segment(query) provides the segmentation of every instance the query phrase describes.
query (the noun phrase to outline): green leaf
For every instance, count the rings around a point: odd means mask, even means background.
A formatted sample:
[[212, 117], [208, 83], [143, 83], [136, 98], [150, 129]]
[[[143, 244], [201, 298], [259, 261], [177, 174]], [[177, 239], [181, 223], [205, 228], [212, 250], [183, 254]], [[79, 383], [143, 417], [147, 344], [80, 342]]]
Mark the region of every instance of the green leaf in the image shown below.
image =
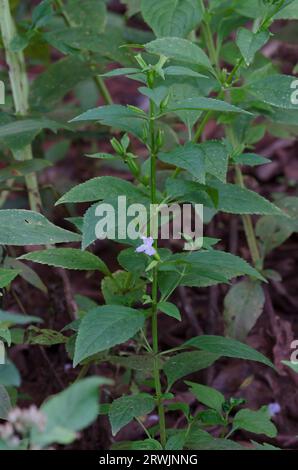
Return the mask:
[[19, 270], [14, 269], [10, 269], [0, 268], [0, 288], [6, 287], [7, 286], [17, 277], [20, 272]]
[[192, 426], [185, 445], [186, 449], [197, 450], [246, 450], [247, 452], [247, 447], [242, 446], [236, 442], [227, 439], [221, 438], [215, 438], [205, 431], [195, 426]]
[[26, 325], [31, 323], [35, 323], [42, 322], [42, 319], [38, 317], [34, 316], [25, 315], [9, 312], [5, 312], [7, 311], [0, 310], [0, 323], [6, 323], [10, 325], [14, 325], [17, 324], [22, 325]]
[[282, 363], [290, 368], [295, 372], [298, 373], [298, 361], [297, 363], [289, 361], [284, 360], [280, 362], [282, 362]]
[[233, 430], [242, 429], [257, 434], [263, 434], [269, 437], [274, 438], [277, 434], [277, 430], [274, 424], [270, 420], [270, 416], [266, 405], [257, 411], [253, 411], [248, 409], [243, 409], [239, 411], [235, 416], [233, 422]]
[[64, 344], [67, 342], [68, 338], [61, 333], [57, 331], [49, 329], [41, 329], [34, 326], [30, 326], [28, 330], [29, 334], [27, 341], [28, 344], [37, 344], [46, 346], [50, 346], [58, 344]]
[[69, 56], [49, 65], [45, 72], [39, 74], [32, 84], [30, 92], [30, 102], [33, 109], [49, 107], [52, 106], [61, 99], [80, 82], [92, 76], [92, 72], [85, 62], [79, 56]]
[[176, 355], [170, 358], [164, 365], [163, 369], [167, 377], [168, 385], [169, 390], [175, 382], [181, 378], [185, 376], [198, 371], [206, 368], [210, 366], [220, 357], [220, 353], [215, 354], [210, 352], [200, 351], [194, 351], [190, 352], [183, 352]]
[[175, 60], [185, 62], [192, 64], [198, 65], [212, 71], [212, 66], [208, 57], [205, 53], [201, 48], [190, 41], [181, 38], [173, 37], [163, 37], [165, 38], [157, 39], [145, 45], [146, 50], [150, 53], [162, 55]]
[[11, 403], [10, 398], [4, 386], [2, 385], [0, 385], [0, 419], [6, 419], [7, 415], [11, 408]]
[[110, 407], [109, 412], [109, 418], [112, 428], [112, 433], [114, 437], [121, 428], [122, 428], [135, 418], [145, 416], [153, 410], [155, 406], [155, 401], [151, 395], [143, 393], [133, 395], [120, 397], [119, 399], [114, 400]]
[[169, 66], [165, 68], [164, 67], [164, 71], [165, 75], [172, 76], [202, 78], [209, 78], [205, 75], [203, 75], [195, 71], [190, 68], [181, 66]]
[[254, 361], [259, 362], [268, 366], [274, 368], [274, 366], [270, 360], [265, 357], [265, 356], [249, 346], [234, 339], [227, 338], [219, 336], [209, 335], [203, 335], [201, 336], [195, 337], [185, 343], [184, 342], [184, 346], [197, 348], [214, 354], [218, 354], [222, 356], [241, 359]]
[[236, 184], [223, 183], [219, 181], [212, 180], [209, 184], [213, 188], [218, 191], [218, 210], [228, 213], [239, 214], [249, 214], [268, 215], [272, 214], [279, 215], [285, 215], [279, 208], [266, 199], [255, 192], [245, 188], [243, 188]]
[[[135, 355], [133, 356], [109, 356], [109, 362], [122, 366], [126, 368], [135, 370], [139, 371], [152, 372], [154, 365], [154, 357], [149, 355]], [[161, 368], [161, 362], [158, 367]]]
[[144, 193], [131, 183], [122, 179], [110, 176], [106, 176], [102, 177], [93, 178], [81, 184], [74, 187], [57, 201], [55, 205], [66, 203], [93, 202], [106, 199], [107, 197], [112, 198], [125, 195], [123, 196], [134, 198], [138, 201], [142, 198], [144, 198]]
[[113, 104], [114, 105], [103, 106], [91, 109], [76, 117], [70, 122], [96, 121], [104, 125], [114, 127], [133, 134], [142, 139], [143, 131], [147, 123], [146, 116], [143, 112], [138, 113], [130, 108], [124, 106]]
[[52, 0], [42, 0], [34, 9], [32, 13], [32, 28], [39, 28], [43, 26], [49, 22], [53, 15], [53, 11], [51, 3], [52, 3]]
[[297, 106], [293, 99], [293, 94], [295, 90], [291, 85], [295, 81], [295, 77], [286, 75], [277, 74], [275, 75], [271, 75], [262, 79], [253, 82], [247, 86], [247, 89], [251, 95], [255, 97], [264, 103], [280, 108], [287, 110], [296, 109], [297, 111]]
[[71, 248], [54, 248], [41, 251], [35, 251], [22, 256], [18, 259], [23, 259], [51, 266], [60, 267], [67, 269], [80, 270], [97, 270], [107, 275], [110, 272], [104, 262], [98, 257], [89, 252]]
[[244, 153], [233, 158], [234, 162], [240, 165], [256, 166], [271, 163], [271, 160], [262, 156], [250, 153]]
[[80, 236], [67, 230], [57, 227], [40, 214], [29, 210], [10, 209], [6, 210], [0, 210], [0, 244], [7, 245], [23, 246], [24, 245], [40, 245], [60, 243], [80, 241]]
[[202, 18], [203, 12], [199, 2], [196, 0], [142, 0], [141, 5], [141, 11], [145, 21], [153, 30], [157, 37], [169, 36], [184, 37], [188, 35], [192, 30], [198, 26]]
[[226, 296], [224, 302], [224, 318], [227, 335], [240, 340], [244, 340], [257, 321], [263, 310], [265, 299], [264, 291], [258, 281], [245, 280], [233, 285]]
[[139, 301], [146, 292], [146, 282], [142, 279], [137, 278], [131, 276], [131, 274], [125, 271], [118, 271], [113, 273], [113, 278], [109, 277], [105, 277], [102, 281], [101, 286], [102, 293], [107, 304], [122, 305], [132, 306], [134, 304], [138, 303]]
[[98, 401], [99, 391], [98, 386], [106, 384], [110, 384], [110, 380], [99, 377], [90, 377], [73, 384], [65, 390], [48, 400], [41, 406], [41, 411], [46, 415], [46, 426], [43, 432], [37, 431], [33, 431], [31, 438], [32, 442], [38, 445], [47, 446], [53, 443], [68, 444], [77, 438], [76, 433], [90, 425], [97, 417], [99, 412], [99, 405]]
[[114, 69], [105, 73], [100, 76], [108, 78], [111, 77], [116, 77], [124, 75], [129, 75], [136, 74], [140, 73], [140, 70], [137, 68], [130, 68], [132, 67], [124, 68], [124, 67], [122, 68]]
[[298, 0], [292, 0], [289, 5], [285, 6], [275, 15], [274, 19], [286, 19], [297, 20], [298, 18]]
[[11, 178], [17, 178], [25, 176], [29, 174], [38, 172], [42, 170], [51, 166], [51, 163], [45, 160], [41, 159], [32, 159], [31, 161], [19, 162], [14, 163], [0, 170], [0, 182], [4, 181]]
[[129, 248], [121, 251], [118, 256], [118, 261], [121, 266], [128, 271], [137, 274], [141, 274], [145, 272], [148, 262], [146, 255], [142, 253], [136, 253], [134, 248]]
[[124, 342], [133, 337], [139, 329], [143, 327], [145, 319], [144, 315], [137, 310], [127, 307], [116, 305], [107, 305], [92, 309], [83, 319], [80, 325], [76, 343], [74, 361], [74, 367], [83, 360], [97, 353], [108, 349], [116, 345]]
[[89, 30], [94, 30], [97, 32], [101, 32], [104, 30], [106, 22], [106, 8], [104, 0], [84, 0], [84, 8], [82, 8], [81, 0], [68, 0], [64, 8], [72, 25], [78, 27], [83, 27]]
[[37, 273], [27, 265], [24, 263], [14, 258], [7, 257], [5, 261], [5, 265], [18, 271], [19, 271], [20, 278], [21, 277], [27, 282], [38, 289], [42, 292], [46, 294], [48, 292], [47, 288]]
[[140, 87], [138, 90], [140, 93], [146, 96], [151, 100], [154, 102], [157, 107], [160, 107], [161, 103], [165, 100], [168, 95], [169, 91], [167, 87], [163, 86], [159, 86], [152, 89], [147, 87]]
[[158, 305], [158, 310], [159, 310], [169, 316], [178, 320], [179, 321], [181, 321], [181, 315], [179, 310], [176, 305], [170, 302], [159, 302]]
[[171, 104], [171, 108], [167, 109], [168, 112], [172, 112], [186, 110], [192, 110], [211, 111], [225, 113], [234, 113], [251, 114], [246, 111], [240, 108], [223, 101], [217, 99], [202, 97], [192, 97], [194, 98], [189, 98], [182, 100], [176, 102]]
[[178, 146], [173, 150], [169, 152], [165, 153], [159, 153], [158, 158], [162, 161], [169, 164], [174, 165], [178, 167], [186, 170], [190, 172], [199, 182], [204, 183], [205, 179], [205, 156], [204, 154], [198, 145], [192, 143], [188, 143], [183, 146]]
[[205, 156], [205, 168], [207, 173], [217, 178], [224, 183], [226, 182], [226, 178], [228, 167], [229, 153], [227, 147], [222, 142], [218, 141], [211, 141], [211, 140], [198, 145], [203, 152]]
[[267, 31], [262, 31], [254, 33], [248, 29], [244, 28], [240, 28], [237, 33], [236, 42], [237, 46], [238, 46], [247, 66], [248, 66], [253, 62], [256, 52], [263, 47], [268, 40], [270, 36]]
[[264, 279], [260, 273], [241, 258], [226, 252], [217, 250], [212, 250], [203, 252], [199, 251], [190, 253], [187, 255], [173, 255], [171, 261], [180, 260], [187, 262], [200, 273], [200, 271], [203, 275], [205, 269], [208, 270], [211, 266], [213, 272], [220, 274], [228, 279], [238, 276], [244, 275], [248, 275], [264, 281]]
[[14, 151], [20, 150], [33, 141], [36, 136], [44, 129], [49, 129], [55, 132], [63, 128], [67, 129], [69, 127], [57, 122], [46, 118], [32, 119], [27, 118], [12, 121], [0, 126], [0, 140], [6, 146]]
[[190, 386], [190, 390], [196, 397], [199, 402], [212, 409], [217, 411], [220, 415], [222, 412], [222, 406], [225, 401], [225, 398], [223, 394], [213, 388], [203, 385], [192, 382], [186, 381], [185, 383]]
[[0, 364], [0, 385], [7, 386], [19, 387], [21, 382], [21, 378], [18, 370], [14, 364], [10, 361], [8, 359], [4, 365]]
[[135, 441], [131, 443], [131, 450], [142, 451], [150, 450], [153, 451], [159, 451], [163, 450], [161, 445], [160, 442], [154, 439], [149, 439], [149, 438], [142, 441]]
[[186, 431], [182, 430], [178, 430], [174, 433], [176, 434], [171, 435], [167, 441], [165, 448], [166, 451], [179, 450], [183, 450], [186, 438]]

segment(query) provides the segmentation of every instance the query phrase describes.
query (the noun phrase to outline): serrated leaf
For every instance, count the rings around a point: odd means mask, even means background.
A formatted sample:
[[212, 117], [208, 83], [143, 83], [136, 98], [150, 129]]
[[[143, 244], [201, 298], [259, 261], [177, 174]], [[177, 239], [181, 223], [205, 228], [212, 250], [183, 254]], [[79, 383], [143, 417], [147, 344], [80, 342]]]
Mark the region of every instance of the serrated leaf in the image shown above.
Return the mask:
[[219, 273], [229, 279], [243, 275], [248, 275], [264, 281], [263, 276], [255, 269], [246, 262], [246, 261], [239, 257], [223, 251], [215, 250], [202, 252], [200, 251], [190, 253], [187, 255], [181, 255], [177, 254], [172, 256], [172, 261], [179, 260], [188, 263], [200, 273], [200, 270], [204, 274], [204, 269], [208, 270], [211, 266], [214, 273]]
[[203, 335], [191, 339], [183, 345], [189, 347], [189, 346], [193, 347], [215, 354], [219, 354], [222, 356], [241, 359], [254, 361], [259, 362], [268, 366], [274, 368], [274, 366], [270, 360], [265, 357], [265, 356], [249, 346], [234, 339], [211, 335]]
[[212, 66], [208, 57], [205, 53], [201, 48], [190, 41], [181, 38], [173, 37], [166, 37], [159, 39], [157, 39], [145, 45], [146, 50], [150, 53], [166, 56], [167, 57], [179, 61], [186, 62], [200, 66], [212, 71]]
[[98, 121], [102, 124], [120, 129], [133, 134], [140, 138], [142, 138], [144, 126], [146, 126], [146, 115], [142, 113], [137, 113], [130, 108], [120, 105], [112, 104], [114, 105], [103, 106], [91, 109], [76, 117], [70, 122]]
[[198, 145], [192, 143], [188, 143], [183, 146], [178, 146], [173, 150], [169, 152], [165, 153], [159, 153], [158, 157], [162, 162], [167, 163], [186, 170], [190, 172], [199, 182], [204, 183], [205, 179], [205, 156], [203, 152]]
[[263, 310], [265, 299], [264, 292], [259, 282], [248, 280], [245, 280], [233, 285], [226, 296], [224, 302], [224, 318], [227, 335], [239, 340], [244, 340], [257, 321]]
[[6, 210], [0, 210], [0, 244], [16, 246], [31, 245], [41, 245], [70, 242], [80, 241], [80, 236], [69, 231], [56, 226], [49, 221], [42, 215], [33, 211], [17, 209], [8, 209]]
[[19, 259], [37, 262], [37, 263], [44, 264], [51, 266], [60, 267], [67, 269], [80, 270], [97, 270], [107, 275], [110, 272], [104, 262], [98, 257], [87, 251], [82, 251], [78, 249], [70, 248], [54, 248], [41, 251], [35, 251], [22, 256]]
[[164, 365], [163, 369], [167, 377], [168, 385], [168, 390], [178, 380], [183, 377], [190, 374], [206, 368], [210, 366], [220, 357], [220, 353], [216, 353], [218, 354], [202, 351], [194, 351], [190, 352], [183, 352], [176, 355], [170, 358]]
[[272, 438], [277, 436], [277, 430], [274, 424], [271, 422], [269, 413], [266, 405], [257, 411], [253, 411], [248, 409], [243, 409], [237, 412], [234, 418], [233, 423], [233, 430], [242, 429], [257, 434], [263, 434]]
[[122, 428], [135, 418], [144, 416], [151, 412], [155, 406], [155, 401], [151, 395], [143, 393], [128, 396], [124, 396], [120, 398], [113, 401], [110, 407], [109, 412], [109, 418], [112, 428], [112, 433], [114, 437], [121, 428]]
[[110, 176], [105, 176], [103, 177], [99, 177], [93, 178], [81, 184], [74, 187], [57, 201], [55, 205], [66, 203], [93, 202], [106, 199], [107, 197], [111, 198], [121, 196], [131, 197], [138, 201], [140, 198], [144, 198], [144, 193], [131, 183], [122, 179]]
[[97, 353], [108, 349], [118, 344], [125, 342], [136, 334], [139, 329], [143, 327], [145, 319], [144, 315], [137, 310], [127, 307], [116, 305], [108, 305], [100, 307], [94, 308], [85, 316], [80, 324], [76, 343], [74, 361], [74, 367], [83, 360]]
[[33, 430], [31, 437], [32, 442], [38, 445], [45, 446], [49, 445], [53, 442], [63, 444], [68, 444], [77, 438], [77, 432], [85, 428], [95, 420], [99, 412], [99, 386], [112, 383], [108, 379], [97, 377], [89, 377], [73, 384], [65, 390], [46, 401], [41, 407], [41, 411], [46, 417], [46, 426], [43, 432]]
[[200, 384], [192, 382], [186, 381], [185, 383], [190, 386], [190, 390], [196, 397], [199, 402], [212, 409], [217, 411], [220, 415], [222, 412], [222, 406], [225, 401], [225, 398], [223, 394], [213, 388]]
[[262, 31], [254, 33], [248, 29], [244, 28], [240, 28], [237, 33], [236, 39], [236, 43], [239, 48], [243, 58], [244, 58], [246, 65], [249, 66], [253, 62], [256, 52], [263, 47], [268, 40], [270, 35], [267, 31]]
[[192, 97], [194, 98], [189, 98], [172, 103], [171, 107], [166, 111], [171, 112], [187, 110], [192, 110], [211, 111], [225, 113], [234, 113], [251, 114], [246, 111], [238, 107], [217, 99], [202, 97]]
[[218, 210], [228, 213], [239, 214], [251, 214], [268, 215], [272, 214], [279, 215], [285, 215], [279, 208], [257, 193], [246, 188], [243, 188], [238, 185], [228, 183], [224, 184], [219, 181], [211, 180], [209, 185], [218, 191]]
[[191, 31], [198, 26], [203, 14], [200, 3], [196, 0], [142, 0], [141, 5], [141, 11], [145, 21], [153, 30], [156, 36], [160, 37], [167, 36], [185, 37]]
[[275, 74], [253, 82], [248, 85], [247, 89], [251, 95], [264, 103], [286, 110], [297, 110], [297, 105], [293, 99], [293, 94], [295, 90], [292, 86], [292, 84], [295, 80], [294, 76], [283, 75], [279, 74]]

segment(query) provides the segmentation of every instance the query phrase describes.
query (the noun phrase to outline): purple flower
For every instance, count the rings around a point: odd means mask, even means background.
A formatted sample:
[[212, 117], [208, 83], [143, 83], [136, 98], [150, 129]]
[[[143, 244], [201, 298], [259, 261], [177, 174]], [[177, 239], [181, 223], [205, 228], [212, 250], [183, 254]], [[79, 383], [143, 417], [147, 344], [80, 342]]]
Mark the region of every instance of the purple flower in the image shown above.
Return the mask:
[[156, 254], [156, 251], [154, 247], [152, 246], [154, 242], [154, 240], [152, 237], [148, 237], [142, 236], [143, 244], [136, 249], [135, 251], [138, 253], [144, 253], [150, 256], [152, 256]]
[[270, 417], [274, 417], [276, 414], [280, 413], [281, 409], [281, 407], [279, 403], [270, 403], [268, 406], [268, 410]]

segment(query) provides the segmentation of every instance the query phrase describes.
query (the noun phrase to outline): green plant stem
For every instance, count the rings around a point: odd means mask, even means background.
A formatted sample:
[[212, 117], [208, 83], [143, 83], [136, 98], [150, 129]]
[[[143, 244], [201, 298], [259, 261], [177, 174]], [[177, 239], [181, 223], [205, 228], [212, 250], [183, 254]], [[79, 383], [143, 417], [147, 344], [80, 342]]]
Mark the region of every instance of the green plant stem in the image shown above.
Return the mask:
[[[256, 267], [260, 267], [261, 256], [260, 255], [256, 237], [252, 220], [251, 215], [245, 214], [241, 216], [244, 228], [246, 238], [247, 242], [250, 252], [253, 263]], [[245, 187], [244, 178], [240, 167], [237, 164], [235, 167], [235, 182], [244, 189]], [[228, 138], [234, 150], [237, 146], [236, 139], [232, 128], [226, 127], [226, 133]]]
[[[165, 412], [162, 400], [162, 394], [159, 367], [159, 361], [158, 354], [159, 352], [158, 337], [158, 274], [157, 267], [154, 267], [152, 274], [153, 278], [152, 283], [152, 337], [154, 360], [154, 366], [153, 374], [155, 386], [157, 404], [158, 408], [159, 420], [160, 438], [162, 447], [165, 447], [166, 441], [166, 435]], [[152, 99], [150, 102], [150, 134], [151, 166], [150, 178], [151, 200], [151, 204], [156, 204], [157, 200], [156, 193], [156, 169], [157, 153], [156, 148], [155, 127], [154, 123], [155, 119], [155, 107]], [[157, 251], [158, 246], [157, 239], [154, 239], [154, 247]]]
[[[11, 86], [15, 110], [16, 115], [23, 117], [27, 115], [29, 110], [29, 84], [26, 69], [24, 54], [21, 52], [13, 52], [10, 48], [10, 44], [16, 34], [16, 29], [14, 21], [12, 17], [8, 0], [0, 0], [0, 23], [2, 36], [6, 59], [9, 69], [9, 75]], [[28, 193], [30, 209], [35, 211], [40, 212], [41, 208], [41, 199], [36, 174], [33, 173], [24, 177]], [[13, 151], [14, 159], [24, 161], [33, 159], [32, 148], [30, 144], [22, 149], [14, 152]]]
[[[100, 76], [96, 75], [93, 79], [106, 105], [113, 104], [113, 100], [111, 96], [107, 87], [106, 86], [104, 81]], [[59, 9], [64, 20], [66, 25], [69, 27], [76, 27], [76, 24], [72, 21], [64, 7], [63, 0], [55, 0], [57, 8]], [[82, 53], [85, 57], [86, 59], [86, 53]]]
[[[242, 219], [245, 233], [247, 241], [253, 262], [256, 267], [260, 264], [261, 258], [255, 234], [253, 223], [250, 215], [244, 214], [246, 215], [242, 215]], [[235, 168], [236, 175], [235, 179], [237, 184], [243, 188], [245, 187], [243, 176], [240, 168], [237, 164]]]
[[215, 66], [218, 77], [220, 77], [220, 69], [217, 51], [215, 45], [212, 33], [209, 22], [207, 21], [202, 24], [202, 30], [206, 44], [212, 64], [213, 65]]

